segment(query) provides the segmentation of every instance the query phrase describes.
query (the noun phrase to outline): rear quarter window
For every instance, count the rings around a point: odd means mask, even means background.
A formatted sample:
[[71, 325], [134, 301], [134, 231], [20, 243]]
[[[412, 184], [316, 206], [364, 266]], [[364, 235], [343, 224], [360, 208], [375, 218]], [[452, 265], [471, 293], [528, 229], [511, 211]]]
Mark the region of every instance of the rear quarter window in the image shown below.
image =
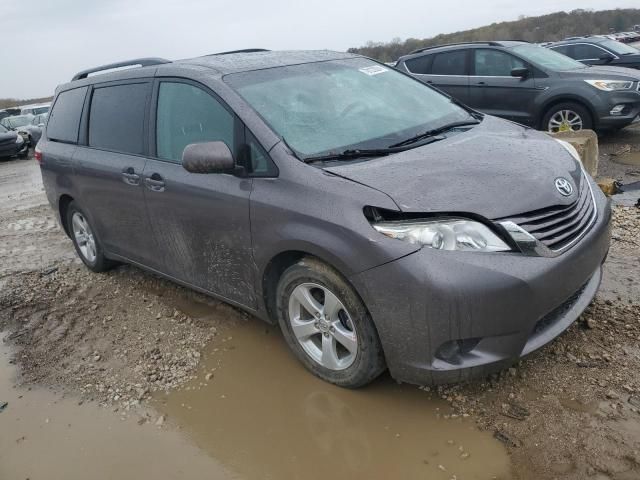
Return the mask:
[[139, 155], [144, 153], [145, 137], [144, 133], [145, 115], [148, 95], [150, 91], [150, 83], [132, 83], [95, 88], [92, 95], [89, 117], [89, 146], [112, 151]]
[[70, 143], [77, 143], [80, 120], [83, 106], [88, 86], [75, 89], [69, 90], [60, 93], [57, 98], [50, 114], [47, 129], [47, 138], [51, 140]]

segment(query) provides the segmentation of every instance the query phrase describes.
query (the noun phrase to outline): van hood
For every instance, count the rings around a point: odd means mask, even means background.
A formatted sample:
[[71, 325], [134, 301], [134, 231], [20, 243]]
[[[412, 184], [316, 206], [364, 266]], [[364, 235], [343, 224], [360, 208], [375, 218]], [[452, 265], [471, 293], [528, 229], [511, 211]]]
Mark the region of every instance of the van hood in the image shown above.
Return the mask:
[[[473, 213], [492, 219], [514, 216], [534, 210], [557, 205], [568, 205], [576, 200], [583, 179], [580, 166], [564, 147], [544, 133], [487, 115], [481, 124], [465, 132], [450, 134], [445, 140], [384, 157], [348, 164], [333, 164], [323, 170], [383, 192], [390, 196], [403, 212], [423, 212]], [[568, 179], [574, 188], [570, 196], [562, 196], [555, 186], [555, 179], [561, 177]]]

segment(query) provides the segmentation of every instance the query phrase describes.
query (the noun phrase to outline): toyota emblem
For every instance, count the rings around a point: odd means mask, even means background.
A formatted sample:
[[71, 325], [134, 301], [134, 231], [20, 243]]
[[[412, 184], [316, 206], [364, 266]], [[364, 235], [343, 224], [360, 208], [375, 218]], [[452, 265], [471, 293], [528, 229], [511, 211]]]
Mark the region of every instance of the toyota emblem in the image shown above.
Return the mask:
[[558, 177], [560, 178], [555, 179], [555, 186], [559, 193], [564, 196], [570, 196], [573, 192], [573, 188], [570, 182], [566, 179], [562, 177]]

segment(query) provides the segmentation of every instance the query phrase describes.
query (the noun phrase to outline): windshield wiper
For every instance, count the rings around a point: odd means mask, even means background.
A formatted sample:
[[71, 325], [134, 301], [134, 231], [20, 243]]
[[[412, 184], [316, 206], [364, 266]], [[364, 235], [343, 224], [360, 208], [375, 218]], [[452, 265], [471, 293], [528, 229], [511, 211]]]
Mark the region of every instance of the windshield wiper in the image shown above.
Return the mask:
[[400, 142], [389, 146], [389, 148], [396, 148], [412, 144], [431, 137], [435, 137], [440, 134], [457, 127], [476, 125], [481, 122], [477, 120], [467, 120], [465, 121], [460, 121], [447, 124], [442, 126], [435, 129], [430, 130], [412, 137]]
[[364, 157], [368, 157], [385, 156], [402, 150], [403, 149], [384, 148], [380, 149], [349, 149], [336, 153], [332, 153], [314, 156], [306, 157], [302, 159], [305, 163], [310, 163], [318, 161], [338, 160], [347, 159], [352, 159]]

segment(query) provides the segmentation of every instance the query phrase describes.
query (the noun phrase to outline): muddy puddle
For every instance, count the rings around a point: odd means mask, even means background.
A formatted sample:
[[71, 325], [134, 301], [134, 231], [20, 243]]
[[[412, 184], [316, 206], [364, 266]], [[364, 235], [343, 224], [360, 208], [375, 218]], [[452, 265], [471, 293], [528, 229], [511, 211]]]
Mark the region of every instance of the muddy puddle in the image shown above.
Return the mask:
[[138, 425], [138, 417], [132, 416], [124, 420], [113, 411], [90, 404], [79, 405], [77, 400], [66, 398], [45, 389], [23, 389], [14, 387], [15, 369], [10, 363], [11, 353], [0, 339], [0, 406], [7, 401], [7, 405], [0, 413], [0, 480], [41, 480], [162, 479], [197, 479], [210, 478], [221, 479], [232, 478], [220, 464], [188, 442], [179, 432], [159, 428], [152, 422]]
[[[472, 420], [465, 418], [444, 418], [451, 413], [445, 403], [412, 386], [395, 384], [388, 376], [361, 390], [346, 390], [326, 384], [307, 373], [289, 353], [279, 331], [256, 320], [240, 323], [211, 343], [203, 354], [203, 363], [197, 379], [178, 392], [156, 395], [156, 407], [167, 415], [169, 424], [180, 428], [198, 447], [240, 478], [247, 479], [321, 479], [332, 478], [511, 479], [509, 459], [503, 446], [488, 433], [478, 431]], [[194, 317], [206, 318], [207, 307], [196, 302], [180, 302], [179, 308]]]

